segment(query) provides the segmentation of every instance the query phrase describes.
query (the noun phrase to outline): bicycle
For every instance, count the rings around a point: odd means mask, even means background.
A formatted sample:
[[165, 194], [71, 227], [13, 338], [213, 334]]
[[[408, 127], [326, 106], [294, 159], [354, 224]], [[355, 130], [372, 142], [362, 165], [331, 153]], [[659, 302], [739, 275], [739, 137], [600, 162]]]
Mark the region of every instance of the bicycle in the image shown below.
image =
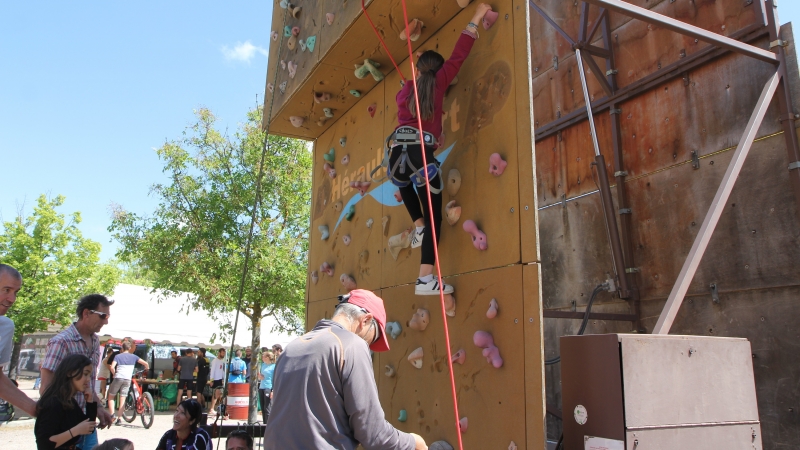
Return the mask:
[[135, 420], [137, 413], [140, 415], [142, 423], [145, 429], [149, 429], [152, 425], [154, 418], [154, 402], [152, 396], [149, 392], [144, 392], [142, 387], [137, 380], [142, 377], [143, 370], [140, 370], [132, 377], [130, 390], [126, 398], [122, 417], [128, 424]]
[[[0, 398], [0, 423], [5, 422], [11, 422], [15, 417], [15, 407], [10, 403]], [[10, 380], [15, 386], [19, 386], [16, 380]]]

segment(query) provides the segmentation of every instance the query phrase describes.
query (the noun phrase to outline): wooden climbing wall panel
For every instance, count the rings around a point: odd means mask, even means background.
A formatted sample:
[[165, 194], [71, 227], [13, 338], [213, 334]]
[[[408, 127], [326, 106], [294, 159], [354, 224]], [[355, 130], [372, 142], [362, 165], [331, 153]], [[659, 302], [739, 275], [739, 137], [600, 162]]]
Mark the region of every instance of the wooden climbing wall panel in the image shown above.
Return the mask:
[[[453, 279], [457, 299], [455, 317], [447, 317], [452, 353], [462, 349], [466, 350], [466, 359], [463, 365], [453, 364], [460, 415], [468, 418], [468, 429], [463, 435], [464, 449], [507, 448], [512, 440], [522, 449], [526, 438], [525, 403], [525, 378], [524, 323], [522, 266], [513, 266], [464, 275]], [[380, 359], [378, 382], [380, 397], [387, 419], [400, 430], [420, 434], [428, 443], [443, 439], [455, 445], [457, 440], [441, 309], [438, 296], [414, 296], [413, 286], [402, 286], [383, 290], [388, 320], [402, 323], [402, 334], [396, 339], [390, 339], [391, 351], [375, 355]], [[478, 329], [491, 333], [503, 359], [503, 366], [496, 370], [481, 354], [482, 349], [473, 345], [473, 335]], [[430, 312], [430, 323], [424, 331], [413, 330], [406, 324], [420, 307]], [[410, 353], [420, 347], [424, 350], [422, 369], [415, 368], [407, 359]], [[487, 319], [486, 312], [493, 297], [499, 303], [499, 312], [494, 319]], [[385, 376], [386, 365], [392, 366], [396, 373], [393, 377]], [[398, 421], [402, 409], [407, 413], [407, 422]]]

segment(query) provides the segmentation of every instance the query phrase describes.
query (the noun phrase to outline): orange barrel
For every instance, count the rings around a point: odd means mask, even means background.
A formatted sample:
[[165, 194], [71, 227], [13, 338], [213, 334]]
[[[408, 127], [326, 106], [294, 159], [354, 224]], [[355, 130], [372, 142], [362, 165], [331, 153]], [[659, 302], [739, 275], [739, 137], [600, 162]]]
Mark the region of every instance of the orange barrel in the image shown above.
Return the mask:
[[228, 390], [226, 412], [230, 419], [244, 420], [248, 420], [249, 400], [249, 383], [228, 383]]

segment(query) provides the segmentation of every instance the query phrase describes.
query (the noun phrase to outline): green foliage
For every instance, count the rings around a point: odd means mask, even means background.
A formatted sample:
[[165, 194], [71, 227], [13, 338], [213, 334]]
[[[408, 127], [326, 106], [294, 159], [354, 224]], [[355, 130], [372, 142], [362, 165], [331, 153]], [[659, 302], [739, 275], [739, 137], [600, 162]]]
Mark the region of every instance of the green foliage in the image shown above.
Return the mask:
[[82, 296], [92, 293], [111, 294], [119, 280], [119, 269], [112, 265], [99, 263], [101, 244], [84, 238], [77, 226], [81, 222], [80, 213], [75, 212], [68, 219], [55, 210], [64, 204], [65, 197], [60, 196], [50, 199], [43, 195], [38, 198], [32, 215], [24, 219], [21, 214], [13, 221], [3, 223], [3, 231], [0, 235], [0, 262], [14, 266], [23, 275], [23, 285], [16, 302], [7, 315], [14, 320], [16, 327], [15, 340], [19, 341], [21, 336], [46, 329], [48, 324], [44, 319], [48, 319], [64, 325], [69, 324], [74, 318], [76, 302]]
[[[215, 128], [216, 118], [208, 109], [196, 111], [196, 123], [187, 128], [180, 140], [166, 142], [157, 152], [170, 183], [153, 185], [151, 192], [159, 198], [159, 205], [152, 215], [139, 215], [115, 205], [109, 230], [122, 246], [116, 256], [122, 261], [138, 265], [145, 273], [152, 286], [170, 293], [189, 292], [195, 294], [189, 307], [213, 313], [235, 311], [253, 205], [256, 200], [256, 180], [263, 147], [264, 134], [260, 127], [262, 110], [258, 109], [249, 112], [247, 120], [231, 138]], [[297, 332], [302, 329], [311, 185], [311, 154], [304, 142], [269, 135], [269, 146], [266, 154], [260, 192], [262, 197], [255, 221], [248, 275], [245, 281], [241, 312], [250, 319], [255, 341], [262, 317], [273, 317], [282, 331]]]

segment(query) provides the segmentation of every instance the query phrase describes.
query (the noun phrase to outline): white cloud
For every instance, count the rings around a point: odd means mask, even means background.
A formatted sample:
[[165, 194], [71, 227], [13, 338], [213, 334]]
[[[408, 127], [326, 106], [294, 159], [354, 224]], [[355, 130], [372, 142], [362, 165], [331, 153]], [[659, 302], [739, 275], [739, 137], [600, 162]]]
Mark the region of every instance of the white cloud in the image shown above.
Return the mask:
[[222, 46], [221, 51], [227, 60], [238, 61], [248, 63], [258, 54], [268, 56], [268, 51], [261, 47], [254, 45], [248, 40], [243, 43], [239, 42], [232, 48], [226, 46]]

